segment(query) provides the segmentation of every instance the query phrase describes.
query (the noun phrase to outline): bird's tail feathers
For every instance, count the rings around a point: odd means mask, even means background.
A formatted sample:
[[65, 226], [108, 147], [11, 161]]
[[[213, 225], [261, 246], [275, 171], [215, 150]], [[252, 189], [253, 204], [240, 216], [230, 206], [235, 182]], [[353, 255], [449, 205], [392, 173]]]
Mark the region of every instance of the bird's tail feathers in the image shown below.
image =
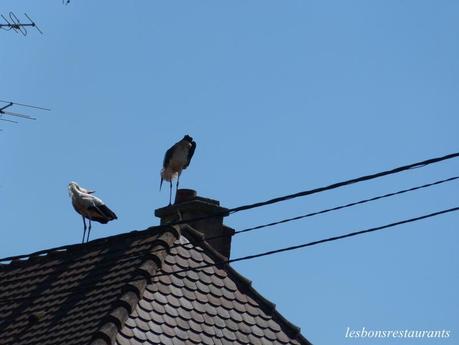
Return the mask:
[[178, 176], [178, 172], [171, 169], [162, 169], [161, 172], [160, 177], [161, 175], [160, 188], [161, 191], [161, 187], [164, 180], [169, 182], [171, 181]]

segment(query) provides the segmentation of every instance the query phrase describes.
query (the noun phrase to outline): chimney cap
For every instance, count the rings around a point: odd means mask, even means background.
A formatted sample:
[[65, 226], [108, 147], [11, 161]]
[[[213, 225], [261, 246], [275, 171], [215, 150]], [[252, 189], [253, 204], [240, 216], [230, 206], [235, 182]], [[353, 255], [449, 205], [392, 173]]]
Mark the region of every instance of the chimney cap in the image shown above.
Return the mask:
[[175, 201], [174, 204], [182, 203], [183, 202], [190, 201], [196, 198], [197, 197], [197, 193], [195, 190], [191, 189], [178, 189], [176, 193]]

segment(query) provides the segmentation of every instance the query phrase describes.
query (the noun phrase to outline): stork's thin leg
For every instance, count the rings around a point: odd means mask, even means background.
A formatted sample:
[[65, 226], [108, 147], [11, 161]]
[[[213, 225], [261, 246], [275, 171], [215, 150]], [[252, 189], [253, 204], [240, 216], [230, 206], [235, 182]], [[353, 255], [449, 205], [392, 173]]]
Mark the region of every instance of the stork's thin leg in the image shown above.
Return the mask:
[[169, 207], [171, 205], [172, 193], [172, 179], [170, 182], [170, 192]]
[[91, 220], [89, 220], [89, 226], [88, 230], [87, 241], [86, 242], [90, 241], [89, 240], [91, 228], [91, 223], [92, 225]]
[[87, 230], [85, 219], [83, 215], [82, 217], [84, 225], [84, 231], [83, 236], [82, 243], [84, 243], [86, 232], [86, 228]]
[[180, 173], [179, 173], [177, 177], [176, 188], [177, 191], [179, 186]]

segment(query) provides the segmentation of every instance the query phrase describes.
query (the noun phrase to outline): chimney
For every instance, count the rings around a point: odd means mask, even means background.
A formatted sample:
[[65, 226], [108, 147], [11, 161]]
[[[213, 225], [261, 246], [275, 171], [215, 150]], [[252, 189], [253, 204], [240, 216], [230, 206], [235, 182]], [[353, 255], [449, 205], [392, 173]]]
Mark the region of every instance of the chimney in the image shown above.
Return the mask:
[[[189, 189], [179, 189], [176, 194], [175, 203], [169, 206], [161, 208], [155, 210], [155, 216], [161, 218], [161, 225], [167, 224], [178, 220], [177, 216], [180, 212], [183, 221], [190, 219], [194, 219], [219, 214], [217, 216], [186, 223], [199, 232], [202, 233], [207, 242], [217, 251], [229, 260], [231, 248], [231, 238], [235, 230], [223, 224], [223, 217], [227, 215], [228, 209], [221, 207], [219, 201], [207, 198], [199, 197], [196, 191]], [[219, 237], [214, 239], [209, 238]]]

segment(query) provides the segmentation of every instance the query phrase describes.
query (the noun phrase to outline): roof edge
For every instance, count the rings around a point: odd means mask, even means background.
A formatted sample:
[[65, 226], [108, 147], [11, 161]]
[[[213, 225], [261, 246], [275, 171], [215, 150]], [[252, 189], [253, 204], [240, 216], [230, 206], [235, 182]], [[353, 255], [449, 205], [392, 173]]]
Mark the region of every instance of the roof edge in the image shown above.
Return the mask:
[[229, 265], [228, 259], [215, 250], [205, 239], [204, 235], [189, 225], [185, 224], [180, 226], [180, 230], [181, 234], [187, 237], [194, 245], [198, 245], [205, 248], [206, 254], [210, 254], [215, 261], [217, 267], [222, 267], [226, 270], [236, 283], [244, 291], [250, 294], [260, 305], [263, 311], [272, 316], [280, 325], [287, 335], [303, 344], [312, 345], [301, 333], [301, 329], [297, 326], [288, 320], [276, 309], [276, 305], [261, 295], [252, 285], [252, 281], [241, 274]]
[[[159, 231], [162, 229], [167, 229], [170, 225], [155, 225], [142, 230], [134, 230], [127, 232], [109, 236], [95, 239], [85, 243], [81, 243], [69, 244], [37, 251], [27, 254], [22, 254], [8, 257], [0, 258], [0, 269], [18, 268], [33, 261], [37, 262], [40, 260], [58, 257], [75, 250], [85, 250], [88, 246], [93, 246], [105, 247], [113, 241], [120, 241], [124, 238], [142, 234], [153, 231]], [[178, 232], [178, 229], [174, 230]]]

